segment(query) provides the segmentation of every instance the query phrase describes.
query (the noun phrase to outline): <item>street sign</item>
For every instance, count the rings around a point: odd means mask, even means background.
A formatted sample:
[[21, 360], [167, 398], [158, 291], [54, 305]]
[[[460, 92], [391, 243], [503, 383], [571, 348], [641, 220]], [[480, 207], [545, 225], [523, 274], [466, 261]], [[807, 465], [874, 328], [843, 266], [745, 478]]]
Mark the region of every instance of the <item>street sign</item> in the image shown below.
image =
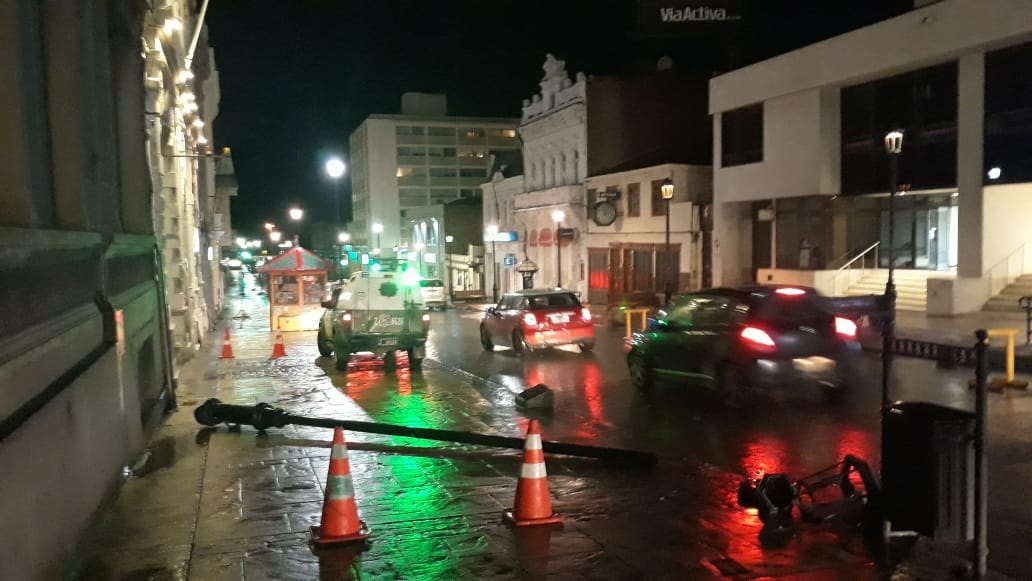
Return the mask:
[[506, 267], [512, 267], [516, 265], [517, 259], [516, 254], [506, 254], [503, 258], [503, 265]]

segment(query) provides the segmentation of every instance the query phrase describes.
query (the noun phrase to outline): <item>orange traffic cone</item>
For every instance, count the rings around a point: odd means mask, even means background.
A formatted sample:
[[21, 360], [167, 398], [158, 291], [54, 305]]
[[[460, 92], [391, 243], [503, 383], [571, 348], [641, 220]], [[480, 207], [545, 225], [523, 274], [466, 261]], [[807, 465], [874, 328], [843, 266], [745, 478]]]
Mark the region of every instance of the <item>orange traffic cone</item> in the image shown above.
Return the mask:
[[234, 358], [231, 342], [230, 333], [228, 326], [225, 330], [224, 335], [222, 353], [219, 359], [230, 359]]
[[532, 419], [529, 424], [525, 441], [524, 457], [520, 476], [517, 485], [514, 507], [503, 512], [506, 521], [517, 526], [523, 526], [562, 523], [562, 517], [552, 511], [538, 420]]
[[270, 358], [273, 359], [287, 356], [286, 353], [282, 333], [278, 332], [276, 338], [272, 354]]
[[335, 428], [323, 509], [321, 520], [321, 526], [311, 527], [312, 543], [319, 545], [350, 543], [362, 541], [369, 537], [370, 533], [365, 523], [361, 521], [358, 515], [346, 446], [342, 428]]

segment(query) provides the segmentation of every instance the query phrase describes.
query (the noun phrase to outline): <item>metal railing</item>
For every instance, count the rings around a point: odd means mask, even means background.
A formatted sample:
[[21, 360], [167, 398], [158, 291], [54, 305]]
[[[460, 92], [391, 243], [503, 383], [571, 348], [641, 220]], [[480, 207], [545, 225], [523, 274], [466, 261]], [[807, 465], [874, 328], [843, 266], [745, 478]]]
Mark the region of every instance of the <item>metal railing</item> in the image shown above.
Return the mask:
[[[870, 268], [877, 269], [879, 265], [879, 251], [880, 241], [877, 241], [860, 252], [838, 269], [833, 278], [832, 286], [834, 295], [838, 296], [863, 276], [868, 268], [867, 264], [868, 256], [873, 253], [873, 260]], [[843, 279], [846, 283], [843, 285]], [[859, 262], [859, 266], [855, 265]]]
[[1015, 281], [1020, 275], [1024, 274], [1025, 258], [1025, 251], [1026, 243], [1023, 243], [1002, 259], [986, 270], [982, 276], [990, 278], [990, 297], [996, 296], [1008, 285]]

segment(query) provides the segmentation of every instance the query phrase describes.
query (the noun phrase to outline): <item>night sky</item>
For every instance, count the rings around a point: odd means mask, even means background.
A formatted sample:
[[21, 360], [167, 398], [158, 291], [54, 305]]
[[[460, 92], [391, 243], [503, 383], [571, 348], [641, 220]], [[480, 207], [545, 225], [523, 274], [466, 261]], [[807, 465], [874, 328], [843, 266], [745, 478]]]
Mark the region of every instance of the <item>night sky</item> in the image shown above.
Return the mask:
[[[333, 188], [322, 167], [330, 154], [347, 155], [348, 135], [371, 113], [398, 113], [401, 94], [408, 91], [447, 93], [450, 115], [519, 117], [521, 102], [536, 92], [546, 51], [566, 61], [570, 76], [581, 70], [589, 74], [626, 73], [653, 67], [658, 57], [669, 54], [679, 72], [706, 77], [887, 18], [911, 7], [909, 0], [753, 0], [694, 2], [714, 6], [729, 5], [743, 16], [737, 24], [681, 25], [677, 36], [662, 36], [636, 26], [637, 3], [633, 0], [440, 0], [211, 0], [207, 20], [221, 83], [220, 113], [214, 122], [215, 147], [231, 146], [241, 192], [231, 203], [234, 229], [255, 236], [263, 221], [284, 222], [287, 207], [299, 203], [310, 215], [333, 212]], [[347, 176], [342, 182], [342, 214], [350, 215]], [[686, 3], [672, 0], [663, 4], [679, 7]]]

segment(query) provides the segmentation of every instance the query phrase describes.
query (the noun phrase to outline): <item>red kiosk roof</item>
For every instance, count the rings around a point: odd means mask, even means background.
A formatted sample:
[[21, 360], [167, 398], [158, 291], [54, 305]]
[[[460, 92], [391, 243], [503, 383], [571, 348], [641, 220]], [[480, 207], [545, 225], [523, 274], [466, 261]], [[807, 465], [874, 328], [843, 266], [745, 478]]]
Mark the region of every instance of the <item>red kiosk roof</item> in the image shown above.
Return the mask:
[[261, 272], [301, 272], [324, 271], [328, 271], [328, 263], [322, 258], [310, 251], [299, 246], [286, 251], [257, 269]]

